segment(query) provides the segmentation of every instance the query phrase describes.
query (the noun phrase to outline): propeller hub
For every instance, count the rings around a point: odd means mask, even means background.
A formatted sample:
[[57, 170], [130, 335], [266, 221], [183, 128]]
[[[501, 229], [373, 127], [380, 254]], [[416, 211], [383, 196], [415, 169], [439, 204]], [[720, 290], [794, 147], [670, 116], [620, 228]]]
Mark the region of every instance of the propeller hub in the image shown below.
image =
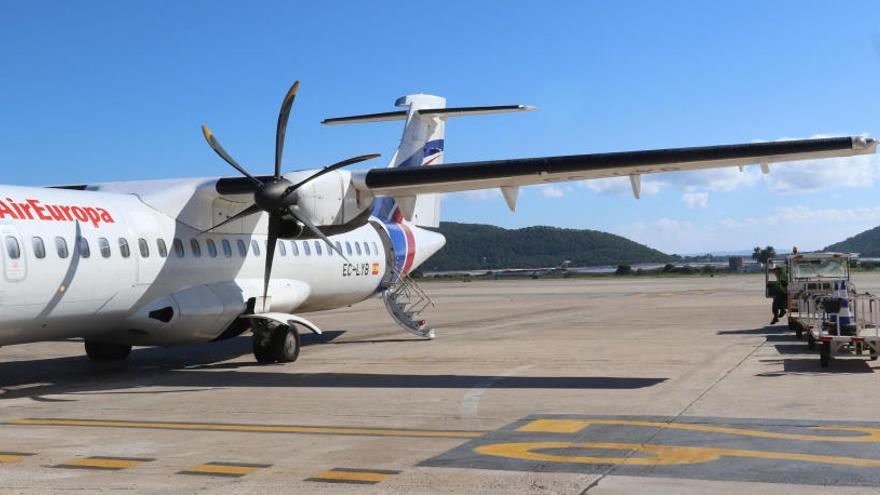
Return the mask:
[[270, 213], [283, 209], [294, 201], [295, 196], [291, 195], [285, 197], [285, 193], [292, 184], [284, 178], [266, 182], [254, 192], [254, 202], [263, 210]]

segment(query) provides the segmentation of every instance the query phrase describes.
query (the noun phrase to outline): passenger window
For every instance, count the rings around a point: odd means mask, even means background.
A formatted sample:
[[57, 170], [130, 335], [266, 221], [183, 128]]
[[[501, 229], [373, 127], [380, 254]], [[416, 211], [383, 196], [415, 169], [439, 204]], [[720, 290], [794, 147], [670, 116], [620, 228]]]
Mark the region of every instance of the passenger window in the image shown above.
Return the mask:
[[194, 257], [201, 257], [201, 248], [199, 242], [195, 239], [191, 239], [191, 241], [190, 241], [192, 253]]
[[364, 252], [366, 255], [370, 255], [370, 251], [369, 246], [367, 242], [363, 242], [363, 248]]
[[68, 247], [66, 241], [63, 237], [59, 236], [55, 238], [55, 243], [58, 256], [62, 259], [66, 259], [68, 257], [69, 253]]
[[165, 241], [160, 238], [156, 240], [158, 252], [160, 257], [164, 258], [167, 257], [168, 251], [167, 252], [167, 247]]
[[247, 256], [247, 247], [244, 241], [238, 238], [237, 242], [237, 246], [240, 256], [245, 257]]
[[208, 250], [209, 256], [213, 258], [214, 257], [216, 257], [218, 253], [217, 250], [215, 242], [211, 239], [207, 239], [206, 242]]
[[109, 258], [111, 254], [109, 241], [105, 238], [101, 237], [98, 240], [100, 252], [103, 258]]
[[149, 246], [146, 240], [142, 238], [138, 238], [138, 243], [140, 255], [143, 259], [149, 257]]
[[321, 241], [315, 240], [314, 242], [315, 248], [315, 252], [317, 256], [321, 256], [322, 254], [322, 250]]
[[342, 250], [342, 246], [340, 242], [338, 241], [336, 241], [335, 245], [337, 249], [337, 252], [341, 255], [343, 251]]
[[6, 236], [5, 240], [8, 256], [11, 259], [19, 259], [21, 256], [21, 249], [18, 240], [14, 237], [10, 236]]
[[361, 247], [360, 243], [356, 242], [355, 241], [355, 246], [356, 254], [360, 256], [362, 254]]
[[184, 247], [181, 240], [176, 238], [173, 241], [173, 248], [175, 252], [176, 256], [181, 258], [184, 257], [185, 253]]
[[333, 248], [332, 244], [327, 244], [325, 245], [326, 247], [327, 255], [329, 256], [333, 256]]
[[231, 246], [229, 241], [225, 239], [224, 238], [221, 242], [222, 248], [225, 256], [227, 257], [231, 257], [232, 255], [232, 251]]
[[130, 248], [126, 238], [119, 238], [119, 243], [120, 253], [123, 258], [128, 258], [130, 255]]
[[293, 256], [299, 256], [299, 249], [296, 241], [291, 241], [291, 245]]
[[377, 246], [375, 242], [372, 242], [372, 249], [373, 255], [378, 255], [379, 252]]
[[35, 257], [39, 259], [45, 258], [46, 254], [45, 246], [42, 238], [38, 237], [32, 237], [32, 245]]
[[303, 251], [305, 256], [310, 256], [311, 254], [309, 243], [307, 241], [303, 241]]
[[90, 258], [90, 247], [88, 242], [86, 238], [80, 237], [77, 242], [77, 248], [79, 252], [80, 258]]
[[286, 256], [287, 254], [286, 248], [284, 242], [282, 241], [277, 241], [277, 246], [281, 256]]
[[352, 256], [352, 250], [350, 242], [347, 241], [345, 244], [346, 250], [346, 252], [348, 256]]
[[259, 244], [256, 240], [252, 240], [251, 244], [252, 250], [255, 256], [260, 256], [260, 251]]

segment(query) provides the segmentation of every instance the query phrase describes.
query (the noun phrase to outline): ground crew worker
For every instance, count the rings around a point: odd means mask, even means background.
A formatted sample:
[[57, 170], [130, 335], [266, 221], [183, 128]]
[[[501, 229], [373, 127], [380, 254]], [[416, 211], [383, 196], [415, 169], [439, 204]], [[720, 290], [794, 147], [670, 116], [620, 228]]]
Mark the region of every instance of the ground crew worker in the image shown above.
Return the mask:
[[768, 282], [768, 291], [773, 300], [772, 303], [772, 311], [773, 317], [770, 324], [776, 324], [782, 316], [786, 314], [788, 302], [787, 287], [787, 280], [782, 269], [778, 267], [771, 270], [778, 280]]

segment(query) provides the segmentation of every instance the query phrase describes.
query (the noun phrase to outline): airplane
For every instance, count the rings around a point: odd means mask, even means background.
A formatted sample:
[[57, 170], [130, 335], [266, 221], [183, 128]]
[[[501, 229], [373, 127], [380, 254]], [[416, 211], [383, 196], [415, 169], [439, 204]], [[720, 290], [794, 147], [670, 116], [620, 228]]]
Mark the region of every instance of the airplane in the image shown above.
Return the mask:
[[300, 352], [299, 329], [320, 333], [320, 327], [302, 316], [310, 312], [348, 306], [381, 295], [393, 320], [412, 333], [429, 338], [435, 334], [419, 316], [425, 296], [407, 275], [445, 245], [443, 236], [428, 229], [439, 225], [441, 193], [499, 187], [510, 210], [515, 210], [520, 186], [611, 177], [629, 177], [636, 199], [640, 194], [640, 177], [644, 174], [759, 164], [765, 173], [772, 163], [876, 153], [877, 140], [857, 136], [443, 164], [445, 124], [451, 118], [533, 110], [525, 105], [447, 107], [443, 97], [415, 93], [396, 100], [396, 111], [326, 119], [324, 125], [404, 121], [403, 136], [387, 167], [351, 170], [344, 167], [378, 157], [375, 153], [357, 156], [323, 168], [281, 172], [287, 122], [300, 84], [297, 80], [283, 98], [277, 122], [273, 173], [257, 176], [234, 160], [206, 126], [202, 131], [212, 150], [241, 175], [28, 187], [0, 184], [0, 346], [82, 337], [88, 357], [96, 361], [125, 360], [133, 346], [167, 346], [223, 340], [251, 331], [254, 358], [261, 363], [295, 362]]

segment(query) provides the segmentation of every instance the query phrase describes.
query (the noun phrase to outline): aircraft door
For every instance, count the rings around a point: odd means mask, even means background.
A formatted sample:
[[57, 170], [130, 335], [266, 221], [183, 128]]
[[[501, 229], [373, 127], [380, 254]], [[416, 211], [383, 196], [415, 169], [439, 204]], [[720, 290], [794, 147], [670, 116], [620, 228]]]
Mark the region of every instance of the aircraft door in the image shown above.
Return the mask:
[[0, 226], [0, 249], [3, 262], [3, 273], [5, 281], [16, 282], [24, 280], [27, 274], [26, 265], [26, 259], [24, 251], [25, 246], [22, 238], [14, 227], [10, 226]]

